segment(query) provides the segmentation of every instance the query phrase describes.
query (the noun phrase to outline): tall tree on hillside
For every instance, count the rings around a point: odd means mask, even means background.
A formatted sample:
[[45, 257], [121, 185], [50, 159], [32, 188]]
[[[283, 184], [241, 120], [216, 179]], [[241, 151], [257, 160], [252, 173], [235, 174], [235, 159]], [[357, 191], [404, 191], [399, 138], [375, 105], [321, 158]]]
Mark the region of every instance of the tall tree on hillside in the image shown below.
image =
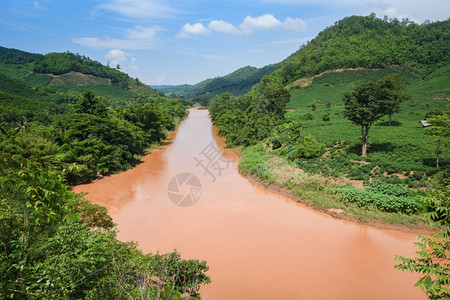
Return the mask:
[[391, 127], [391, 120], [392, 114], [400, 112], [400, 105], [402, 102], [410, 99], [410, 97], [404, 94], [403, 90], [402, 81], [401, 77], [397, 74], [389, 74], [384, 77], [378, 81], [379, 89], [378, 91], [380, 100], [384, 100], [386, 108], [385, 112], [389, 117], [389, 127]]
[[273, 114], [279, 118], [283, 120], [286, 106], [289, 101], [291, 96], [288, 90], [273, 76], [265, 75], [259, 84], [255, 85], [252, 91], [252, 99], [254, 110], [258, 113], [268, 114]]
[[439, 168], [441, 149], [444, 143], [448, 142], [448, 137], [450, 137], [450, 119], [447, 114], [442, 115], [437, 115], [433, 117], [428, 119], [431, 125], [426, 128], [426, 133], [434, 137], [437, 143], [435, 153], [436, 151], [436, 168]]
[[106, 106], [103, 102], [102, 103], [98, 97], [96, 97], [92, 90], [86, 90], [82, 95], [82, 96], [77, 102], [75, 106], [75, 112], [78, 113], [84, 113], [98, 116], [104, 118], [108, 117], [107, 116], [107, 110]]
[[344, 93], [344, 116], [348, 118], [353, 123], [361, 126], [362, 156], [366, 156], [367, 154], [368, 134], [371, 126], [379, 119], [383, 116], [385, 111], [383, 102], [376, 98], [378, 86], [375, 82], [366, 82], [355, 87], [352, 93]]
[[362, 134], [361, 138], [362, 142], [362, 157], [367, 155], [368, 134], [371, 126], [384, 115], [398, 111], [400, 103], [410, 97], [403, 94], [400, 78], [395, 73], [384, 77], [375, 82], [371, 81], [357, 85], [351, 93], [344, 93], [344, 115], [355, 124], [360, 125]]

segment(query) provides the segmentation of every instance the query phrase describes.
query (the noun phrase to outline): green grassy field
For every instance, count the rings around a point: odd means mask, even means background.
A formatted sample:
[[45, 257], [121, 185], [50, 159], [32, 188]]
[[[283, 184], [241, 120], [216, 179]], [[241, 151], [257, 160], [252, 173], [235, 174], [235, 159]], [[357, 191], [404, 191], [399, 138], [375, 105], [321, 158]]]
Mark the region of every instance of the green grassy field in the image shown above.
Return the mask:
[[[433, 108], [449, 109], [450, 88], [448, 84], [450, 80], [450, 64], [435, 71], [425, 78], [417, 78], [412, 74], [401, 69], [344, 71], [339, 73], [328, 73], [313, 80], [312, 84], [306, 87], [297, 87], [291, 89], [292, 98], [287, 108], [292, 109], [286, 115], [287, 120], [300, 120], [303, 135], [311, 135], [328, 147], [328, 155], [312, 160], [301, 160], [297, 162], [300, 167], [308, 171], [330, 176], [339, 176], [343, 174], [348, 174], [350, 178], [367, 180], [374, 175], [391, 174], [398, 173], [402, 176], [391, 176], [391, 181], [398, 181], [400, 177], [407, 176], [407, 183], [411, 185], [425, 185], [427, 177], [435, 172], [435, 144], [432, 138], [426, 134], [424, 129], [419, 128], [419, 121], [424, 119], [425, 113]], [[384, 117], [373, 125], [369, 134], [369, 144], [368, 157], [361, 162], [360, 153], [360, 127], [353, 124], [343, 116], [343, 92], [350, 92], [358, 82], [378, 79], [385, 75], [394, 72], [400, 74], [404, 80], [405, 92], [413, 98], [409, 101], [402, 103], [401, 112], [392, 116], [392, 126], [388, 127], [388, 116]], [[449, 149], [445, 148], [443, 152], [444, 164], [448, 163]], [[329, 114], [329, 121], [324, 121], [323, 116]]]

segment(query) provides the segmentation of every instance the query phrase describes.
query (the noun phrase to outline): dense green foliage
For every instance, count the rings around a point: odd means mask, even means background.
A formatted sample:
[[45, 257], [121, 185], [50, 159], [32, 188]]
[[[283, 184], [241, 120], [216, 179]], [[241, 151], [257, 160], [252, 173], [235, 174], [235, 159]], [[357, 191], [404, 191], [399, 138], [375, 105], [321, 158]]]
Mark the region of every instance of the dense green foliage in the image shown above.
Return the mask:
[[[144, 255], [134, 243], [122, 243], [117, 240], [115, 227], [105, 208], [91, 204], [70, 190], [68, 183], [73, 184], [133, 166], [151, 145], [166, 137], [169, 131], [174, 129], [186, 114], [186, 102], [161, 96], [127, 75], [103, 66], [84, 57], [67, 53], [42, 56], [0, 47], [0, 248], [0, 298], [27, 299], [168, 299], [199, 298], [199, 287], [211, 280], [204, 273], [209, 269], [204, 261], [182, 259], [178, 252]], [[74, 71], [105, 77], [124, 86], [110, 85], [107, 79], [65, 72]], [[54, 83], [55, 77], [30, 73], [33, 67], [34, 71], [66, 75], [58, 77], [58, 84]], [[94, 89], [102, 92], [100, 98], [82, 82], [87, 81]]]
[[16, 64], [22, 64], [35, 61], [36, 60], [42, 58], [42, 55], [38, 54], [34, 54], [19, 50], [15, 49], [10, 49], [3, 47], [0, 46], [0, 61], [7, 63]]
[[389, 128], [391, 125], [391, 115], [400, 110], [400, 103], [410, 98], [403, 94], [401, 80], [397, 74], [390, 74], [375, 82], [371, 81], [361, 84], [355, 87], [352, 93], [344, 93], [344, 110], [343, 115], [353, 123], [361, 127], [362, 135], [362, 156], [367, 156], [367, 151], [368, 137], [369, 131], [373, 124], [384, 115], [389, 115]]
[[448, 64], [450, 60], [449, 47], [450, 49], [450, 20], [419, 25], [406, 19], [401, 21], [395, 20], [380, 20], [373, 14], [367, 17], [355, 16], [345, 18], [319, 33], [318, 36], [284, 61], [274, 75], [282, 78], [284, 84], [289, 84], [300, 78], [313, 76], [328, 70], [344, 68], [387, 68], [395, 65], [404, 67], [411, 71], [421, 74], [427, 74], [439, 67]]
[[411, 191], [400, 184], [387, 184], [374, 181], [367, 189], [356, 189], [352, 187], [348, 187], [336, 188], [335, 191], [344, 203], [354, 203], [356, 206], [368, 209], [372, 208], [387, 212], [397, 212], [409, 214], [416, 213], [422, 206], [419, 198]]
[[128, 81], [129, 77], [126, 74], [103, 65], [100, 63], [92, 60], [87, 57], [67, 52], [65, 53], [50, 53], [40, 57], [34, 62], [33, 71], [37, 73], [60, 75], [70, 72], [78, 72], [82, 73], [110, 79], [112, 84], [121, 86], [126, 88], [128, 85]]
[[430, 299], [446, 299], [450, 298], [450, 187], [447, 174], [447, 180], [441, 184], [441, 187], [431, 192], [425, 200], [429, 211], [426, 215], [431, 223], [439, 228], [441, 232], [431, 236], [419, 236], [420, 240], [416, 245], [420, 250], [416, 252], [417, 258], [407, 258], [399, 255], [395, 258], [401, 262], [395, 268], [405, 271], [416, 272], [422, 276], [416, 284], [423, 290]]
[[177, 252], [167, 254], [145, 255], [138, 249], [136, 244], [119, 242], [116, 238], [116, 231], [110, 217], [106, 213], [106, 209], [89, 203], [70, 191], [68, 186], [64, 183], [63, 174], [59, 168], [45, 167], [32, 160], [13, 161], [1, 154], [0, 159], [0, 246], [0, 298], [27, 299], [158, 299], [181, 299], [187, 297], [197, 297], [200, 286], [209, 282], [209, 277], [204, 274], [208, 269], [206, 262], [195, 260], [183, 260]]
[[250, 93], [243, 97], [237, 98], [233, 97], [230, 92], [225, 93], [212, 99], [209, 107], [211, 114], [212, 121], [216, 123], [220, 130], [219, 133], [227, 138], [227, 144], [231, 146], [236, 145], [242, 145], [246, 146], [251, 145], [268, 137], [272, 128], [284, 122], [284, 113], [286, 105], [289, 101], [290, 95], [288, 91], [282, 86], [280, 82], [272, 81], [266, 76], [260, 84], [255, 85]]
[[[133, 86], [132, 90], [110, 85], [101, 85], [93, 86], [94, 90], [104, 91], [104, 96], [99, 97], [85, 86], [64, 85], [62, 80], [58, 90], [42, 85], [32, 86], [20, 71], [20, 66], [26, 66], [52, 58], [48, 68], [62, 68], [62, 73], [74, 58], [78, 66], [93, 71], [107, 68], [86, 58], [67, 53], [42, 56], [29, 54], [17, 50], [2, 48], [1, 54], [4, 59], [0, 65], [12, 72], [2, 73], [0, 69], [0, 151], [18, 160], [33, 158], [44, 164], [74, 165], [66, 175], [71, 184], [92, 179], [99, 174], [105, 174], [129, 168], [138, 162], [141, 155], [145, 154], [145, 149], [165, 138], [170, 130], [174, 128], [186, 114], [186, 103], [175, 99], [168, 99], [155, 93], [138, 82], [128, 79]], [[129, 78], [126, 74], [113, 70], [124, 78]], [[121, 98], [104, 97], [113, 94]], [[81, 77], [71, 76], [76, 79]]]
[[[186, 113], [184, 106], [175, 100], [168, 100], [164, 103], [153, 103], [141, 104], [109, 111], [104, 103], [91, 92], [87, 91], [81, 96], [73, 106], [58, 114], [58, 105], [54, 104], [41, 107], [38, 102], [8, 94], [2, 94], [5, 98], [0, 117], [4, 132], [0, 138], [0, 150], [18, 159], [35, 157], [44, 163], [76, 164], [67, 175], [68, 180], [72, 183], [91, 179], [99, 173], [105, 174], [129, 168], [139, 161], [140, 155], [145, 154], [145, 149], [165, 138], [169, 130], [173, 130], [176, 125]], [[21, 101], [24, 109], [14, 101]]]

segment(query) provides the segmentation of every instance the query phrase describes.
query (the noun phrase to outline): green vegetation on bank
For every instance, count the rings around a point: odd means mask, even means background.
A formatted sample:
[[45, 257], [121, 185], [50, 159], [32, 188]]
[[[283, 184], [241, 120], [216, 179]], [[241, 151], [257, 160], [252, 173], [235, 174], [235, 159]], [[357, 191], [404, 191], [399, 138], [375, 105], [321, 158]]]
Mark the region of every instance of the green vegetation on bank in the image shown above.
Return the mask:
[[45, 165], [63, 165], [67, 170], [66, 179], [72, 184], [93, 179], [99, 174], [107, 174], [129, 168], [136, 164], [149, 147], [167, 136], [186, 114], [187, 100], [169, 99], [165, 97], [125, 74], [82, 56], [70, 53], [32, 54], [14, 49], [0, 48], [0, 150], [16, 160], [25, 159], [36, 159]]
[[[338, 22], [332, 27], [326, 29], [314, 40], [281, 63], [281, 68], [266, 77], [245, 96], [235, 98], [228, 94], [217, 96], [210, 103], [211, 118], [219, 128], [219, 134], [226, 136], [228, 146], [252, 146], [250, 151], [243, 150], [241, 169], [243, 173], [255, 175], [269, 184], [277, 183], [278, 177], [285, 178], [283, 169], [269, 163], [278, 157], [290, 166], [287, 170], [296, 170], [301, 179], [294, 181], [288, 179], [275, 186], [302, 190], [302, 196], [313, 205], [324, 209], [348, 207], [356, 208], [350, 213], [365, 221], [368, 211], [379, 218], [396, 219], [389, 214], [403, 215], [409, 221], [429, 209], [420, 199], [430, 189], [440, 185], [447, 173], [449, 157], [448, 136], [443, 125], [441, 133], [436, 135], [437, 122], [429, 128], [420, 128], [419, 123], [429, 111], [441, 110], [445, 119], [450, 91], [447, 84], [450, 79], [448, 51], [450, 47], [447, 35], [450, 21], [419, 25], [408, 22], [385, 21], [371, 17], [350, 17]], [[361, 105], [359, 117], [373, 108], [377, 100], [379, 109], [370, 124], [370, 134], [367, 141], [367, 156], [361, 157], [361, 128], [352, 124], [347, 118], [357, 112], [348, 106], [345, 114], [344, 95], [353, 91], [369, 98], [370, 106]], [[362, 49], [367, 44], [372, 53], [381, 55], [388, 63], [390, 56], [393, 60], [388, 64], [371, 64], [380, 56], [368, 57]], [[289, 102], [284, 101], [285, 95], [271, 99], [270, 90], [287, 88], [290, 94]], [[285, 107], [289, 110], [285, 115], [280, 113], [276, 119], [270, 112], [271, 103], [277, 103], [282, 111]], [[411, 37], [408, 42], [390, 45], [399, 37], [392, 38], [393, 33]], [[412, 195], [396, 195], [391, 190], [414, 190]], [[313, 197], [323, 199], [327, 197], [338, 201], [324, 201], [324, 205], [316, 203]], [[262, 118], [253, 113], [262, 107], [267, 109]], [[287, 79], [286, 66], [292, 64], [289, 74], [294, 77]], [[359, 190], [350, 185], [364, 185], [367, 189]], [[436, 168], [436, 148], [441, 164]], [[431, 48], [436, 50], [427, 57], [423, 57]], [[384, 187], [375, 191], [374, 183]], [[333, 70], [336, 68], [354, 68], [351, 70]], [[309, 79], [300, 77], [321, 74]], [[306, 73], [308, 66], [315, 67]], [[259, 124], [258, 117], [265, 121]], [[317, 195], [325, 192], [326, 197]], [[332, 61], [323, 66], [326, 60]]]
[[59, 167], [51, 166], [44, 167], [33, 159], [12, 160], [1, 153], [0, 158], [0, 246], [0, 298], [6, 299], [174, 299], [199, 298], [198, 292], [201, 285], [209, 283], [210, 279], [204, 274], [208, 269], [205, 261], [185, 260], [176, 251], [168, 254], [143, 254], [135, 243], [124, 243], [116, 239], [117, 231], [105, 208], [89, 203], [71, 191], [65, 182], [63, 172]]
[[149, 147], [160, 142], [186, 116], [187, 100], [169, 99], [122, 73], [81, 56], [69, 53], [41, 55], [0, 47], [0, 294], [0, 299], [174, 299], [199, 298], [199, 288], [211, 281], [205, 273], [208, 269], [206, 262], [197, 260], [184, 260], [176, 251], [166, 254], [143, 254], [135, 243], [124, 243], [117, 240], [117, 231], [105, 208], [90, 203], [70, 190], [70, 185], [129, 168], [136, 164]]

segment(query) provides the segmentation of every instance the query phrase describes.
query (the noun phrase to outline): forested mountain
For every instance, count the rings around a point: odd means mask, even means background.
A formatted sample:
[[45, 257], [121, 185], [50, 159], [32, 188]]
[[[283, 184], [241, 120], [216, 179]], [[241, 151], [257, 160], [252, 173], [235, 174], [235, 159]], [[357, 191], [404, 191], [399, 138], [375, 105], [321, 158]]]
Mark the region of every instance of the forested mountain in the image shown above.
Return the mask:
[[[324, 85], [333, 86], [339, 82], [351, 88], [358, 80], [365, 81], [372, 79], [377, 79], [389, 73], [398, 73], [408, 86], [417, 80], [424, 79], [434, 71], [443, 68], [450, 63], [450, 20], [432, 23], [428, 22], [421, 25], [416, 24], [406, 19], [400, 22], [396, 19], [390, 20], [383, 20], [376, 18], [374, 13], [367, 17], [359, 16], [347, 17], [319, 33], [317, 37], [279, 64], [277, 69], [272, 73], [263, 77], [260, 83], [253, 86], [251, 91], [237, 102], [231, 101], [233, 111], [239, 106], [245, 107], [240, 113], [243, 119], [238, 129], [230, 131], [235, 136], [227, 141], [231, 144], [252, 144], [259, 140], [268, 136], [272, 126], [270, 122], [265, 125], [254, 127], [254, 117], [248, 117], [247, 122], [245, 115], [249, 116], [254, 112], [259, 110], [266, 118], [276, 106], [277, 98], [271, 93], [278, 93], [282, 88], [289, 89], [292, 95], [295, 88], [301, 85], [305, 78], [310, 78], [306, 82], [320, 81], [320, 77], [313, 77], [328, 72], [349, 70], [358, 71], [375, 71], [370, 74], [366, 72], [366, 76], [356, 75], [364, 73], [355, 71], [356, 77], [347, 77], [348, 81], [344, 81], [336, 75], [337, 82], [324, 80]], [[446, 95], [448, 88], [442, 85], [432, 87], [435, 93], [442, 92]], [[213, 121], [220, 101], [218, 97], [213, 103], [212, 109]], [[227, 113], [229, 120], [234, 113]], [[316, 108], [319, 103], [310, 103]], [[223, 99], [230, 99], [227, 94]], [[222, 128], [222, 133], [229, 129]], [[254, 134], [255, 129], [258, 133]]]
[[263, 76], [272, 72], [276, 69], [277, 65], [274, 64], [259, 68], [248, 66], [239, 69], [225, 76], [205, 80], [189, 88], [187, 92], [187, 97], [200, 97], [208, 93], [212, 95], [216, 95], [225, 92], [229, 92], [235, 96], [239, 96], [249, 92], [252, 86], [260, 81]]
[[393, 66], [400, 66], [415, 74], [425, 75], [450, 62], [450, 20], [432, 23], [428, 22], [419, 25], [406, 19], [400, 21], [396, 19], [390, 20], [386, 18], [382, 20], [375, 17], [375, 13], [367, 17], [355, 16], [345, 18], [337, 22], [332, 26], [324, 30], [315, 38], [306, 45], [301, 46], [299, 50], [282, 62], [279, 69], [272, 74], [279, 77], [285, 85], [289, 84], [303, 77], [310, 77], [329, 70], [352, 68], [363, 68], [374, 69], [387, 68]]
[[151, 144], [158, 142], [168, 134], [186, 114], [186, 102], [168, 98], [118, 70], [113, 69], [78, 54], [67, 53], [33, 54], [14, 49], [0, 48], [0, 152], [17, 160], [34, 158], [44, 164], [58, 164], [70, 171], [66, 171], [66, 178], [71, 184], [92, 179], [99, 173], [106, 174], [128, 168], [138, 162], [140, 157]]
[[50, 87], [54, 90], [63, 91], [72, 91], [82, 93], [88, 88], [92, 89], [97, 95], [124, 100], [140, 96], [157, 96], [157, 92], [146, 85], [141, 83], [138, 79], [131, 78], [126, 74], [116, 69], [105, 66], [100, 63], [82, 55], [69, 52], [63, 53], [49, 53], [45, 55], [28, 53], [19, 50], [0, 47], [0, 73], [12, 78], [28, 83], [31, 86]]
[[224, 92], [230, 92], [232, 95], [237, 96], [243, 95], [250, 91], [251, 87], [262, 79], [263, 76], [272, 73], [277, 68], [277, 64], [270, 65], [259, 68], [248, 66], [241, 68], [225, 76], [208, 79], [194, 85], [166, 86], [152, 86], [157, 90], [167, 95], [173, 94], [198, 101], [204, 104], [206, 104], [212, 96], [220, 94]]

